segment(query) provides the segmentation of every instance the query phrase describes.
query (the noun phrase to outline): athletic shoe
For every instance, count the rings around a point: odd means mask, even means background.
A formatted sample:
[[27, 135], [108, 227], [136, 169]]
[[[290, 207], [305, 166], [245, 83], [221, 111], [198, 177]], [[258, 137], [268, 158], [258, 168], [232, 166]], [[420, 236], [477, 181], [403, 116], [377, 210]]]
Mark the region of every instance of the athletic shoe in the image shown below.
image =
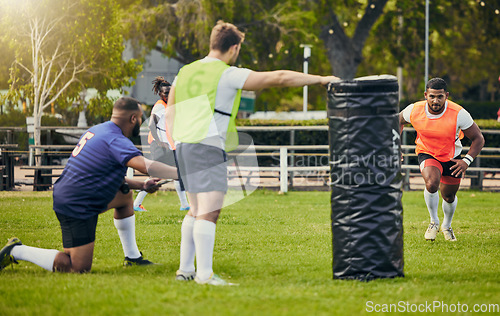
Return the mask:
[[428, 240], [434, 241], [436, 238], [437, 233], [439, 232], [439, 228], [438, 225], [433, 222], [431, 222], [425, 233], [425, 239]]
[[176, 280], [179, 281], [191, 281], [195, 278], [196, 274], [196, 272], [184, 272], [180, 270], [177, 270], [176, 273]]
[[141, 255], [139, 258], [133, 259], [126, 257], [125, 257], [124, 261], [124, 265], [125, 267], [129, 266], [144, 265], [150, 265], [154, 264], [154, 263], [148, 260], [144, 259], [141, 251]]
[[18, 263], [10, 253], [11, 253], [13, 247], [18, 245], [22, 245], [21, 241], [17, 238], [15, 237], [11, 237], [8, 241], [6, 245], [1, 249], [0, 254], [0, 271], [4, 269], [6, 267], [13, 263], [18, 264]]
[[228, 285], [228, 283], [215, 274], [213, 272], [212, 275], [206, 280], [200, 280], [196, 275], [195, 279], [194, 279], [196, 283], [201, 284], [206, 284], [218, 286], [223, 286]]
[[147, 209], [145, 209], [142, 205], [142, 204], [138, 206], [136, 206], [138, 207], [134, 206], [134, 211], [138, 211], [139, 212], [143, 211], [147, 211]]
[[180, 211], [189, 211], [190, 210], [190, 206], [184, 207], [181, 206], [180, 209]]
[[443, 232], [445, 239], [445, 240], [450, 241], [457, 241], [457, 240], [451, 227], [447, 229], [444, 229], [442, 226], [441, 229]]

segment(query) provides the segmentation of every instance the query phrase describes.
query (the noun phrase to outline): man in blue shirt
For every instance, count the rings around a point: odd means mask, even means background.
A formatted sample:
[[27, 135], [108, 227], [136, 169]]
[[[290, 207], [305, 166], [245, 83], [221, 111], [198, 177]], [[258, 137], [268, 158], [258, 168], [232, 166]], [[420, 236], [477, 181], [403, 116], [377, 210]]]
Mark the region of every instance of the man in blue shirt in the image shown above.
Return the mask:
[[125, 178], [128, 166], [145, 174], [173, 179], [177, 179], [177, 169], [145, 158], [128, 137], [138, 136], [142, 118], [142, 110], [138, 101], [132, 98], [122, 97], [115, 102], [110, 121], [92, 127], [83, 135], [73, 151], [63, 172], [54, 185], [53, 198], [53, 207], [61, 226], [64, 252], [50, 249], [44, 249], [26, 246], [17, 238], [11, 238], [7, 244], [0, 252], [0, 270], [17, 260], [25, 260], [36, 264], [49, 271], [72, 272], [88, 272], [91, 268], [98, 215], [114, 207], [114, 223], [119, 235], [125, 255], [124, 266], [153, 264], [142, 257], [135, 240], [135, 217], [133, 207], [133, 196], [130, 189], [143, 189], [154, 193], [159, 187], [158, 182], [161, 178], [151, 178], [143, 182]]

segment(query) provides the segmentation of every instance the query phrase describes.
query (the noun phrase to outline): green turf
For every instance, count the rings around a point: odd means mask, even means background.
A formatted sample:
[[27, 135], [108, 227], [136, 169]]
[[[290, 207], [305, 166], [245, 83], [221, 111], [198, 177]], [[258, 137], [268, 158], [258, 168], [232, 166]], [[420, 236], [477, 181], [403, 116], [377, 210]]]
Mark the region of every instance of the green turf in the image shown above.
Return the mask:
[[[148, 259], [160, 264], [149, 267], [122, 268], [123, 252], [109, 212], [100, 216], [92, 272], [84, 275], [58, 274], [48, 272], [28, 262], [21, 262], [0, 272], [0, 315], [253, 315], [354, 315], [386, 307], [395, 310], [423, 309], [429, 304], [447, 304], [449, 309], [467, 306], [470, 312], [476, 304], [496, 304], [497, 312], [500, 301], [500, 211], [498, 193], [460, 191], [458, 208], [453, 224], [458, 243], [445, 242], [441, 233], [435, 242], [425, 242], [423, 235], [429, 221], [421, 192], [405, 192], [403, 196], [404, 214], [405, 278], [376, 280], [369, 282], [332, 280], [332, 260], [329, 192], [292, 192], [284, 196], [272, 191], [257, 191], [249, 197], [224, 210], [218, 223], [213, 269], [225, 279], [241, 285], [232, 287], [213, 287], [174, 281], [174, 275], [178, 265], [181, 222], [185, 213], [179, 211], [178, 199], [174, 192], [159, 193], [146, 197], [144, 205], [150, 212], [136, 213], [137, 240], [140, 249]], [[39, 247], [61, 249], [61, 237], [57, 220], [52, 210], [51, 194], [47, 192], [0, 192], [0, 240], [4, 243], [12, 236], [18, 236], [24, 244]]]

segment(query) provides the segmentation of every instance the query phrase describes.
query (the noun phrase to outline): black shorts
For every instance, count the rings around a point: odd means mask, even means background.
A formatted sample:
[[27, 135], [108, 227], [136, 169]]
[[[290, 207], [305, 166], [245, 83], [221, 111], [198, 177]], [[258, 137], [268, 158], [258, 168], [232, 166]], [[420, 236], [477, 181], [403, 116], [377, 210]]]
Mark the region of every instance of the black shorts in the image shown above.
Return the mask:
[[[452, 185], [459, 184], [461, 180], [461, 176], [452, 175], [452, 170], [449, 169], [456, 163], [452, 161], [443, 162], [439, 161], [431, 155], [423, 153], [418, 154], [418, 159], [421, 172], [426, 165], [431, 165], [437, 167], [441, 172], [442, 176], [440, 181], [443, 183]], [[458, 156], [453, 159], [460, 159], [460, 156]]]
[[87, 219], [80, 219], [72, 217], [67, 216], [56, 212], [56, 215], [60, 223], [62, 233], [63, 247], [66, 248], [71, 248], [80, 246], [88, 244], [95, 241], [96, 229], [98, 219], [98, 215], [93, 216]]

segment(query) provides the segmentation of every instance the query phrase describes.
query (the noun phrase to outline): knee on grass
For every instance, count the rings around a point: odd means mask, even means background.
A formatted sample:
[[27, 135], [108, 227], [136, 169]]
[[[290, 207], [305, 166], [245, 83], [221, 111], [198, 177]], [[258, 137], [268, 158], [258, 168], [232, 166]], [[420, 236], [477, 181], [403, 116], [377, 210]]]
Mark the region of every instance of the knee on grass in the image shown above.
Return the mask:
[[91, 268], [91, 262], [89, 266], [89, 264], [75, 264], [73, 263], [69, 254], [63, 252], [59, 252], [56, 256], [56, 257], [54, 261], [53, 271], [56, 272], [67, 273], [71, 272], [78, 273], [83, 273], [90, 272]]
[[61, 252], [59, 252], [56, 256], [54, 260], [53, 271], [56, 272], [71, 272], [71, 260], [68, 254]]

